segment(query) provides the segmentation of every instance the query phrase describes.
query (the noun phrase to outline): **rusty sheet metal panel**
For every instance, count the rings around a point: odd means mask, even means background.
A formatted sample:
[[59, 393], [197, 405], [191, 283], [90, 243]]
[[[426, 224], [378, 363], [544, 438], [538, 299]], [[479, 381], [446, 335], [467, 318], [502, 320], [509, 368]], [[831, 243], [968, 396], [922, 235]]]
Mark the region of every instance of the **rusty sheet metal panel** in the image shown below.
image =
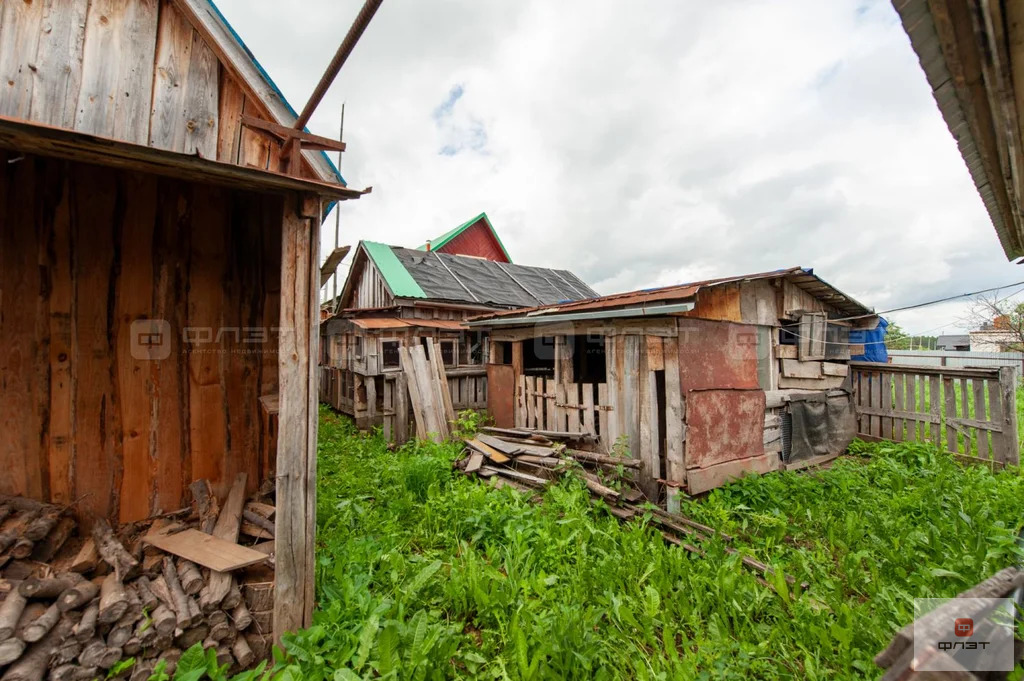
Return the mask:
[[681, 386], [684, 394], [692, 390], [735, 388], [742, 389], [760, 388], [758, 377], [758, 334], [755, 326], [686, 318], [680, 318], [678, 322], [679, 363]]
[[765, 393], [760, 390], [705, 390], [689, 392], [686, 399], [686, 460], [688, 469], [702, 468], [730, 461], [764, 455], [763, 437], [765, 405]]
[[510, 428], [514, 427], [515, 378], [513, 366], [487, 364], [487, 409], [497, 427]]
[[[696, 296], [696, 301], [694, 309], [682, 315], [687, 317], [738, 322], [744, 321], [741, 312], [741, 283], [732, 283], [717, 286], [700, 288]], [[745, 321], [753, 321], [751, 318]]]

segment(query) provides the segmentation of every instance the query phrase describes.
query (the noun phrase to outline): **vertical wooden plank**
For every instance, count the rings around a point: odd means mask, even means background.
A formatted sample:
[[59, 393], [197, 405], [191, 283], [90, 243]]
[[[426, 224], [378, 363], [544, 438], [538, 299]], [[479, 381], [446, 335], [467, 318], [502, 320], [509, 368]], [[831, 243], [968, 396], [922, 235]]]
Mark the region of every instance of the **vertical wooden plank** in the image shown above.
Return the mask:
[[393, 428], [395, 409], [394, 408], [393, 383], [388, 376], [383, 379], [383, 407], [384, 411], [383, 424], [383, 433], [386, 440], [392, 441], [393, 437]]
[[640, 457], [640, 419], [639, 408], [641, 400], [640, 348], [644, 341], [642, 336], [628, 335], [620, 338], [622, 351], [620, 356], [621, 366], [618, 397], [616, 407], [620, 416], [620, 433], [627, 435], [627, 442], [633, 459]]
[[[307, 260], [306, 271], [306, 321], [305, 332], [307, 397], [305, 467], [305, 523], [306, 545], [303, 580], [305, 591], [304, 596], [303, 627], [310, 627], [315, 603], [317, 490], [318, 421], [317, 370], [319, 353], [320, 229], [320, 218], [302, 220], [302, 225], [308, 232], [308, 249], [304, 255]], [[318, 199], [315, 215], [322, 215], [321, 206]]]
[[549, 430], [558, 430], [558, 422], [556, 406], [556, 383], [554, 379], [546, 379], [544, 384], [545, 408], [545, 421]]
[[558, 335], [554, 337], [554, 347], [555, 371], [554, 380], [556, 384], [563, 383], [570, 383], [574, 381], [572, 356], [568, 338], [562, 335]]
[[940, 380], [939, 376], [930, 376], [928, 380], [929, 400], [928, 398], [929, 412], [932, 418], [930, 429], [930, 442], [935, 446], [941, 448], [941, 416], [940, 403], [941, 399]]
[[1003, 423], [1003, 410], [1002, 397], [999, 382], [997, 378], [994, 377], [986, 380], [989, 406], [989, 419], [992, 424], [1000, 428], [1000, 432], [992, 432], [992, 458], [997, 461], [1005, 462], [1006, 451], [1004, 447], [1005, 441], [1001, 432]]
[[365, 377], [366, 399], [368, 427], [372, 428], [375, 424], [375, 420], [377, 415], [376, 377], [372, 376]]
[[609, 433], [610, 425], [612, 420], [609, 416], [609, 412], [606, 406], [609, 404], [608, 387], [607, 383], [601, 383], [597, 385], [598, 399], [598, 406], [597, 420], [600, 431], [600, 438], [602, 450], [607, 453], [611, 453], [614, 442]]
[[522, 376], [523, 386], [523, 393], [525, 420], [523, 425], [527, 428], [535, 428], [534, 416], [535, 406], [533, 397], [534, 377], [525, 376]]
[[[986, 395], [984, 385], [984, 380], [975, 378], [971, 380], [971, 384], [974, 401], [974, 417], [976, 421], [989, 422], [988, 411], [985, 403]], [[989, 432], [987, 429], [976, 429], [977, 441], [977, 456], [981, 458], [989, 458]]]
[[638, 382], [637, 380], [639, 406], [637, 436], [637, 443], [634, 449], [642, 463], [639, 475], [639, 485], [649, 500], [656, 504], [660, 504], [660, 494], [661, 484], [656, 481], [662, 477], [658, 447], [658, 422], [655, 374], [649, 364], [648, 345], [644, 336], [628, 336], [637, 339], [638, 353]]
[[601, 399], [601, 406], [610, 407], [611, 413], [604, 409], [602, 414], [608, 417], [607, 429], [602, 422], [602, 439], [608, 452], [612, 451], [616, 444], [621, 433], [620, 428], [620, 420], [618, 399], [619, 393], [620, 367], [621, 348], [620, 337], [614, 336], [606, 336], [606, 396]]
[[227, 309], [223, 284], [226, 278], [228, 209], [226, 192], [210, 186], [195, 186], [190, 226], [190, 270], [187, 306], [186, 350], [188, 357], [189, 448], [191, 453], [192, 479], [209, 479], [216, 494], [222, 498], [226, 496], [233, 481], [228, 472], [228, 427], [225, 407], [224, 356], [217, 339], [223, 328], [222, 315]]
[[282, 241], [281, 294], [279, 343], [280, 421], [278, 436], [278, 458], [276, 531], [275, 599], [273, 626], [275, 642], [279, 642], [282, 634], [304, 627], [313, 603], [307, 603], [307, 590], [315, 577], [309, 571], [315, 542], [307, 523], [315, 520], [315, 513], [311, 514], [310, 499], [309, 460], [311, 430], [313, 422], [310, 373], [311, 325], [311, 274], [310, 259], [313, 252], [309, 222], [296, 214], [290, 202], [286, 201], [282, 216]]
[[[961, 400], [960, 413], [964, 419], [970, 419], [970, 405], [968, 399], [968, 394], [967, 383], [968, 379], [962, 377], [958, 379], [960, 396]], [[964, 453], [968, 455], [973, 455], [973, 428], [965, 425], [963, 426], [964, 442]]]
[[120, 173], [120, 191], [123, 198], [123, 213], [120, 236], [121, 273], [117, 283], [116, 367], [120, 409], [123, 431], [123, 459], [119, 501], [119, 522], [130, 522], [151, 516], [154, 491], [152, 468], [156, 462], [150, 459], [150, 443], [152, 435], [152, 360], [137, 346], [138, 340], [132, 326], [134, 322], [151, 319], [153, 292], [153, 234], [156, 220], [157, 182], [152, 175]]
[[[895, 397], [894, 411], [904, 411], [905, 407], [904, 392], [905, 376], [900, 374], [894, 374], [893, 378]], [[893, 427], [892, 440], [901, 442], [904, 438], [904, 431], [905, 419], [901, 418], [893, 418]]]
[[[49, 264], [50, 280], [49, 313], [50, 409], [48, 462], [49, 466], [50, 500], [58, 504], [70, 504], [73, 499], [71, 475], [72, 455], [75, 440], [74, 413], [75, 392], [72, 371], [74, 359], [73, 331], [74, 307], [74, 284], [72, 275], [71, 226], [71, 182], [66, 174], [62, 172], [60, 197], [55, 206]], [[6, 197], [0, 188], [0, 204]], [[4, 239], [0, 233], [0, 245]]]
[[1012, 367], [1000, 367], [999, 372], [999, 383], [1001, 398], [1002, 432], [1004, 463], [1015, 466], [1020, 465], [1020, 454], [1018, 436], [1018, 427], [1016, 405], [1016, 387], [1015, 372]]
[[[905, 407], [905, 411], [916, 414], [918, 411], [916, 402], [917, 390], [917, 374], [907, 374], [904, 376], [905, 386], [904, 395]], [[906, 423], [907, 427], [907, 432], [906, 439], [913, 441], [923, 441], [923, 437], [919, 436], [918, 427], [921, 422], [916, 419], [908, 419]]]
[[42, 26], [35, 63], [35, 79], [32, 94], [30, 118], [34, 121], [58, 127], [73, 128], [82, 73], [82, 61], [88, 0], [45, 0], [41, 3], [43, 7]]
[[144, 145], [148, 143], [157, 27], [157, 0], [136, 0], [132, 2], [117, 0], [92, 0], [87, 19], [82, 71], [83, 75], [79, 95], [75, 128], [79, 131]]
[[409, 439], [408, 420], [408, 414], [409, 410], [406, 380], [406, 373], [402, 371], [395, 374], [395, 383], [393, 394], [395, 413], [395, 442], [399, 444], [403, 444]]
[[196, 30], [192, 32], [192, 43], [187, 82], [187, 92], [185, 102], [185, 126], [184, 151], [188, 154], [196, 154], [205, 159], [217, 159], [218, 129], [219, 63], [215, 55]]
[[43, 2], [26, 2], [22, 0], [15, 2], [3, 2], [0, 6], [0, 116], [28, 119], [31, 107], [35, 78], [32, 68], [36, 59], [43, 12]]
[[534, 391], [535, 389], [534, 398], [535, 403], [534, 410], [536, 421], [534, 428], [543, 429], [546, 427], [545, 406], [546, 402], [545, 398], [547, 385], [546, 379], [539, 376], [535, 378]]
[[[885, 413], [891, 414], [893, 407], [893, 374], [884, 371], [881, 376], [881, 405]], [[888, 439], [892, 439], [893, 427], [893, 419], [891, 415], [881, 417], [881, 437]]]
[[427, 432], [426, 416], [423, 409], [422, 397], [423, 393], [420, 386], [418, 377], [410, 348], [403, 344], [399, 349], [402, 371], [407, 383], [409, 401], [412, 407], [416, 430], [416, 438], [425, 440]]
[[[870, 376], [870, 382], [871, 394], [870, 398], [871, 406], [881, 409], [883, 408], [883, 403], [882, 399], [883, 393], [883, 381], [881, 372], [873, 372]], [[883, 437], [882, 417], [877, 415], [871, 419], [871, 435], [878, 437]]]
[[573, 387], [573, 384], [566, 385], [555, 381], [553, 387], [555, 394], [555, 405], [553, 411], [553, 430], [560, 431], [571, 431], [571, 416], [574, 412], [565, 406], [569, 401], [567, 387]]
[[583, 431], [591, 435], [597, 435], [595, 413], [594, 384], [582, 384], [583, 423], [584, 423]]
[[663, 338], [663, 357], [665, 376], [666, 419], [665, 417], [666, 429], [665, 437], [666, 443], [666, 479], [685, 484], [684, 431], [680, 375], [678, 363], [679, 359], [677, 338]]
[[241, 134], [241, 126], [240, 122], [245, 98], [240, 86], [232, 77], [222, 70], [220, 81], [220, 89], [218, 101], [217, 160], [228, 163], [239, 164], [239, 153]]
[[947, 451], [954, 453], [958, 452], [957, 431], [951, 421], [956, 418], [956, 399], [954, 389], [954, 383], [953, 379], [947, 376], [942, 377], [945, 411], [945, 418], [946, 440]]
[[440, 347], [436, 340], [431, 339], [428, 345], [431, 359], [436, 375], [440, 393], [439, 398], [439, 407], [443, 407], [442, 422], [444, 429], [444, 439], [448, 439], [451, 431], [451, 424], [455, 421], [456, 416], [450, 392], [448, 388], [448, 381]]

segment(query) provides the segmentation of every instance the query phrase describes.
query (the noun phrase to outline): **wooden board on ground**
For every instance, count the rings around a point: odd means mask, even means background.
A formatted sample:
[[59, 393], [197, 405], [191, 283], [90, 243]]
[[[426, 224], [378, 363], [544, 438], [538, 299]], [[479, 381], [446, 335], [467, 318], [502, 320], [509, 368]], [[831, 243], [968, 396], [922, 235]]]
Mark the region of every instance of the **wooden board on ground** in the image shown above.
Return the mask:
[[267, 559], [267, 554], [206, 534], [194, 529], [188, 529], [174, 534], [152, 533], [145, 535], [143, 541], [162, 550], [219, 572], [228, 572], [259, 563]]
[[467, 445], [476, 451], [484, 455], [488, 458], [497, 463], [505, 463], [511, 460], [510, 458], [495, 448], [477, 439], [467, 441]]

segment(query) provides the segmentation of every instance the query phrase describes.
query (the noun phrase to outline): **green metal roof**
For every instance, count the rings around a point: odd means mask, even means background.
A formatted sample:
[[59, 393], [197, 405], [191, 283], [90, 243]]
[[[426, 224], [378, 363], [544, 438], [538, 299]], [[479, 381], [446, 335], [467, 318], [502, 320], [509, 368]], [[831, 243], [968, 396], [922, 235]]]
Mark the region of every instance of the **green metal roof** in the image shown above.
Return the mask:
[[[511, 258], [485, 212], [483, 212], [468, 221], [458, 226], [436, 239], [430, 241], [431, 249], [440, 249], [482, 218], [507, 259], [512, 262]], [[426, 250], [426, 244], [422, 244], [417, 250]]]
[[424, 298], [428, 297], [419, 285], [392, 251], [391, 247], [385, 244], [363, 240], [362, 245], [369, 256], [374, 262], [378, 270], [395, 297], [408, 298]]

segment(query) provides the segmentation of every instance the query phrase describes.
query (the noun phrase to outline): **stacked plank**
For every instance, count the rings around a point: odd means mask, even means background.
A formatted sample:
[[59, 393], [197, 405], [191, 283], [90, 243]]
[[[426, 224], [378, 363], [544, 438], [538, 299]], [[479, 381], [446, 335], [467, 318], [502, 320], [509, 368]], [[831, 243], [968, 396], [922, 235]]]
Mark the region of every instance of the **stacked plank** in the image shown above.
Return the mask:
[[399, 349], [401, 366], [404, 373], [416, 425], [416, 434], [419, 439], [431, 439], [436, 442], [442, 442], [448, 440], [451, 434], [451, 424], [456, 419], [443, 360], [438, 344], [432, 339], [427, 339], [426, 349], [421, 345], [407, 347], [403, 345]]
[[[273, 534], [272, 507], [263, 500], [244, 502], [245, 477], [240, 475], [221, 505], [205, 480], [192, 484], [195, 506], [114, 530], [104, 519], [96, 519], [89, 533], [76, 537], [78, 525], [66, 510], [21, 498], [0, 496], [0, 535], [18, 537], [4, 548], [0, 576], [0, 681], [95, 679], [107, 676], [109, 670], [128, 657], [136, 661], [124, 678], [147, 679], [156, 665], [164, 659], [171, 674], [182, 652], [196, 643], [216, 650], [219, 663], [237, 670], [248, 669], [267, 656], [271, 634], [272, 589], [267, 600], [266, 585], [272, 583], [273, 542], [263, 542], [258, 551], [238, 544], [241, 532], [254, 540]], [[20, 540], [34, 536], [29, 552]], [[49, 531], [43, 534], [41, 519], [48, 518]]]
[[[985, 679], [1007, 679], [1008, 672], [993, 671], [973, 673], [959, 665], [955, 653], [937, 649], [936, 643], [954, 638], [953, 623], [957, 618], [969, 618], [977, 634], [985, 624], [984, 620], [991, 614], [993, 605], [989, 600], [964, 600], [969, 599], [997, 599], [1011, 597], [1024, 586], [1024, 572], [1014, 567], [1008, 567], [927, 613], [897, 632], [887, 647], [875, 657], [875, 664], [885, 670], [883, 681], [919, 679], [974, 681]], [[1004, 654], [1016, 664], [1022, 659], [1024, 644], [1010, 640], [1005, 641], [1006, 650], [985, 650], [988, 655]], [[924, 671], [929, 669], [942, 669], [951, 671]], [[915, 637], [919, 643], [915, 647]]]
[[[745, 567], [754, 571], [765, 586], [771, 586], [764, 578], [773, 576], [772, 568], [730, 546], [733, 537], [678, 513], [670, 513], [650, 504], [640, 489], [637, 479], [641, 461], [586, 450], [596, 446], [594, 439], [585, 433], [522, 429], [483, 428], [478, 436], [465, 440], [466, 449], [462, 458], [454, 464], [466, 474], [494, 480], [495, 487], [509, 486], [524, 491], [543, 488], [564, 475], [574, 474], [586, 485], [595, 503], [601, 500], [611, 514], [622, 521], [646, 521], [657, 527], [667, 542], [699, 555], [705, 554], [700, 544], [714, 538], [724, 543], [726, 552], [738, 556]], [[791, 586], [796, 584], [795, 578], [786, 574], [785, 579]], [[803, 582], [800, 587], [805, 590], [808, 585]]]

